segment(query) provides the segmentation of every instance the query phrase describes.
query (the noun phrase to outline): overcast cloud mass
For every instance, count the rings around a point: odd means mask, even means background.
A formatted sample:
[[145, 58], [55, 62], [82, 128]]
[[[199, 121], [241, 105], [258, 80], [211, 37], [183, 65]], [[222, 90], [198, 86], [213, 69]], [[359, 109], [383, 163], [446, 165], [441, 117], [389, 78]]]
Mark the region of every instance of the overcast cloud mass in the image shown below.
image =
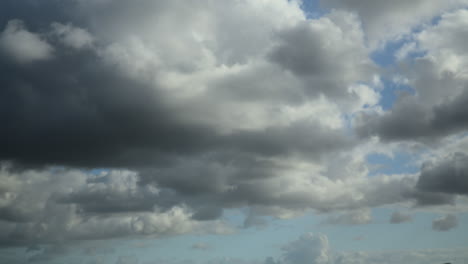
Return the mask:
[[[464, 0], [437, 1], [297, 0], [202, 0], [196, 1], [118, 0], [2, 0], [0, 10], [0, 263], [187, 263], [182, 260], [140, 254], [148, 241], [167, 241], [168, 252], [178, 250], [172, 239], [187, 239], [191, 263], [327, 264], [332, 263], [419, 263], [468, 260], [462, 248], [468, 241], [455, 233], [468, 225], [468, 47], [468, 2]], [[398, 249], [383, 241], [365, 242], [367, 238], [390, 227], [404, 234], [406, 226], [416, 227], [422, 240], [451, 237], [453, 244], [435, 243], [430, 248]], [[232, 239], [248, 231], [251, 237], [266, 237], [257, 246], [275, 243], [275, 252], [254, 258], [248, 254], [235, 258], [203, 258], [225, 246], [236, 247]], [[299, 236], [285, 236], [273, 243], [265, 233], [274, 234], [277, 222], [289, 226], [310, 215], [315, 223], [304, 224]], [[364, 244], [355, 247], [338, 243], [334, 234], [346, 234], [349, 229]], [[134, 243], [123, 250], [115, 250], [123, 243]]]

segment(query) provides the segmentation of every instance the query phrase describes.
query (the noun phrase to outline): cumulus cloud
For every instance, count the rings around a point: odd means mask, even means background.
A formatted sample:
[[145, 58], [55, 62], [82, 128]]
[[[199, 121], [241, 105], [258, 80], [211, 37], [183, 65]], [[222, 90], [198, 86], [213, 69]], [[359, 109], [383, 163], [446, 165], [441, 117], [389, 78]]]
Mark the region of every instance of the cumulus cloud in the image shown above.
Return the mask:
[[[220, 220], [206, 221], [202, 222], [192, 219], [193, 212], [180, 203], [169, 207], [158, 206], [158, 193], [154, 190], [140, 187], [136, 182], [137, 178], [135, 173], [124, 171], [114, 171], [101, 175], [88, 174], [78, 170], [49, 169], [44, 171], [30, 170], [19, 172], [12, 172], [3, 167], [0, 177], [21, 179], [21, 184], [13, 189], [7, 190], [11, 197], [9, 200], [2, 199], [1, 219], [9, 222], [2, 222], [2, 235], [0, 235], [0, 244], [4, 246], [24, 246], [32, 244], [55, 243], [59, 241], [90, 240], [116, 238], [136, 235], [153, 236], [162, 236], [194, 232], [213, 233], [226, 233], [231, 231], [229, 227]], [[12, 217], [9, 211], [19, 211], [25, 214], [24, 218], [18, 219]], [[149, 201], [141, 201], [145, 196]]]
[[433, 192], [438, 192], [452, 194], [459, 194], [468, 195], [468, 156], [463, 153], [456, 153], [452, 156], [435, 164], [431, 163], [426, 163], [422, 169], [421, 175], [418, 181], [417, 187], [421, 190]]
[[399, 97], [391, 110], [382, 114], [364, 114], [357, 121], [357, 131], [362, 136], [378, 135], [384, 141], [409, 141], [416, 140], [424, 142], [429, 142], [465, 131], [468, 127], [466, 111], [468, 96], [468, 76], [465, 69], [468, 62], [466, 51], [461, 45], [467, 37], [466, 31], [468, 11], [463, 9], [443, 14], [435, 25], [426, 27], [420, 32], [413, 35], [413, 40], [401, 48], [406, 49], [410, 46], [415, 47], [413, 52], [420, 55], [407, 58], [400, 68], [402, 75], [407, 77], [408, 85], [414, 89], [415, 94], [407, 94]]
[[[417, 174], [385, 175], [369, 179], [366, 157], [374, 147], [354, 135], [355, 123], [360, 136], [379, 135], [382, 139], [430, 137], [460, 132], [466, 129], [464, 111], [467, 94], [463, 88], [453, 88], [452, 97], [416, 104], [417, 99], [400, 99], [392, 112], [384, 113], [379, 104], [382, 83], [377, 66], [372, 62], [366, 42], [369, 22], [364, 15], [340, 7], [314, 19], [307, 19], [298, 1], [204, 1], [197, 2], [140, 0], [131, 2], [122, 0], [88, 1], [19, 1], [5, 0], [0, 5], [0, 22], [4, 27], [0, 39], [1, 59], [0, 94], [0, 161], [9, 163], [0, 170], [0, 244], [7, 246], [135, 236], [162, 236], [199, 232], [228, 233], [233, 230], [221, 220], [225, 209], [249, 207], [250, 211], [244, 226], [261, 225], [263, 217], [291, 218], [312, 209], [320, 213], [349, 212], [329, 219], [335, 224], [361, 224], [370, 222], [370, 208], [396, 203], [445, 204], [453, 202], [455, 194], [461, 194], [459, 189], [433, 190], [429, 182], [438, 182], [439, 174], [452, 164], [424, 168], [419, 179]], [[307, 236], [286, 250], [285, 261], [293, 263], [307, 257], [318, 263], [328, 262], [327, 249], [305, 253], [300, 243], [311, 243], [323, 248], [328, 248], [325, 237]], [[438, 66], [428, 55], [416, 68], [415, 74], [426, 73], [431, 76]], [[431, 38], [430, 32], [453, 18], [447, 14], [439, 24], [420, 33], [419, 43]], [[447, 84], [462, 83], [461, 65], [454, 75], [447, 75]], [[423, 92], [420, 79], [416, 77], [408, 81]], [[460, 20], [453, 36], [465, 25]], [[96, 168], [104, 168], [102, 173], [91, 172]], [[458, 179], [443, 178], [453, 184]], [[440, 47], [427, 47], [432, 53]], [[28, 12], [40, 8], [47, 12]]]
[[329, 244], [327, 236], [320, 234], [316, 235], [309, 233], [302, 236], [297, 240], [290, 243], [283, 248], [284, 252], [283, 258], [283, 262], [289, 264], [304, 264], [308, 263], [319, 264], [324, 264], [329, 263], [331, 258]]
[[458, 226], [458, 219], [456, 215], [451, 214], [447, 214], [447, 215], [433, 220], [432, 225], [433, 230], [440, 231], [448, 231]]
[[453, 0], [441, 2], [436, 0], [427, 1], [423, 0], [409, 1], [399, 0], [390, 2], [383, 0], [374, 1], [370, 0], [323, 0], [319, 2], [325, 7], [349, 10], [357, 13], [361, 19], [370, 42], [372, 46], [376, 47], [385, 45], [386, 41], [398, 39], [404, 35], [409, 33], [418, 26], [422, 24], [429, 23], [433, 18], [453, 9], [464, 7], [468, 5], [467, 0]]
[[[45, 2], [48, 12], [35, 16], [21, 12], [35, 6], [29, 2], [3, 3], [12, 7], [8, 16], [2, 15], [1, 20], [11, 21], [3, 33], [8, 41], [12, 33], [26, 37], [24, 43], [40, 49], [28, 58], [42, 62], [40, 66], [24, 67], [8, 60], [2, 60], [0, 81], [5, 89], [0, 90], [1, 122], [6, 124], [0, 133], [0, 160], [10, 160], [12, 168], [40, 174], [44, 182], [57, 177], [52, 175], [55, 167], [124, 169], [125, 173], [114, 173], [93, 177], [80, 175], [71, 183], [59, 181], [42, 194], [22, 194], [31, 186], [23, 184], [28, 175], [7, 173], [5, 203], [0, 211], [2, 218], [12, 223], [25, 222], [44, 231], [44, 241], [49, 240], [50, 224], [45, 228], [31, 224], [39, 221], [43, 207], [54, 211], [54, 221], [64, 228], [71, 222], [79, 229], [67, 228], [63, 236], [86, 238], [116, 235], [170, 233], [177, 228], [154, 226], [158, 218], [183, 223], [179, 230], [191, 230], [198, 221], [211, 221], [221, 217], [224, 208], [257, 205], [269, 209], [262, 212], [282, 217], [311, 208], [333, 208], [341, 196], [351, 196], [321, 173], [331, 162], [321, 163], [334, 153], [351, 150], [356, 145], [347, 131], [343, 110], [357, 111], [365, 105], [375, 105], [378, 96], [373, 87], [374, 69], [364, 48], [363, 35], [355, 16], [342, 12], [312, 21], [307, 21], [297, 2], [278, 0], [268, 3], [250, 1], [192, 4], [175, 1], [169, 3], [141, 0], [137, 4], [115, 0], [94, 2], [89, 1]], [[287, 61], [295, 50], [303, 53], [307, 74], [298, 73], [298, 66], [289, 65]], [[324, 199], [328, 205], [321, 205], [324, 189], [313, 182], [321, 182], [337, 190], [336, 196]], [[104, 218], [107, 229], [95, 220]], [[305, 186], [319, 190], [313, 195]], [[342, 154], [344, 163], [351, 161]], [[10, 20], [15, 16], [25, 21]]]

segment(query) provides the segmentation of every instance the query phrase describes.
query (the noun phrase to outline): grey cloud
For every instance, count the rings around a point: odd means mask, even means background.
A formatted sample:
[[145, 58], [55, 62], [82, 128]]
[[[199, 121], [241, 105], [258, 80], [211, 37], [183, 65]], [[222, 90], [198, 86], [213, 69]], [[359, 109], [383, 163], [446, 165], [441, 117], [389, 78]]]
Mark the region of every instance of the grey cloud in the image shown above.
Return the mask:
[[0, 35], [0, 52], [6, 57], [13, 59], [14, 61], [22, 64], [37, 61], [49, 59], [53, 56], [53, 47], [43, 39], [40, 35], [29, 32], [21, 20], [10, 20], [7, 24], [4, 30]]
[[0, 158], [29, 165], [49, 165], [56, 164], [89, 167], [136, 167], [168, 161], [177, 155], [188, 155], [220, 149], [236, 149], [262, 155], [280, 155], [295, 151], [318, 154], [330, 149], [336, 149], [349, 144], [341, 132], [327, 129], [315, 124], [310, 125], [294, 124], [289, 126], [267, 128], [263, 131], [237, 131], [229, 135], [218, 134], [214, 129], [204, 125], [180, 122], [171, 111], [171, 106], [164, 102], [165, 96], [155, 87], [144, 82], [126, 77], [114, 67], [102, 62], [99, 56], [92, 51], [79, 51], [75, 52], [57, 51], [57, 58], [49, 62], [41, 62], [40, 69], [19, 67], [4, 61], [0, 67], [6, 73], [1, 80], [7, 89], [2, 90], [2, 119], [7, 128], [0, 135], [9, 141], [0, 142], [3, 150], [0, 154]]
[[454, 205], [455, 203], [455, 197], [454, 195], [437, 192], [429, 192], [418, 190], [417, 187], [407, 196], [413, 199], [415, 199], [417, 205], [422, 207], [427, 206], [448, 205]]
[[31, 212], [25, 212], [20, 208], [15, 207], [11, 206], [6, 206], [4, 207], [0, 207], [0, 220], [12, 222], [20, 222], [18, 223], [24, 222], [28, 222], [33, 216], [29, 213]]
[[371, 212], [369, 209], [359, 209], [361, 210], [356, 210], [349, 212], [342, 213], [337, 215], [333, 215], [327, 218], [323, 223], [327, 224], [338, 225], [360, 225], [367, 224], [371, 223], [372, 219]]
[[[463, 44], [466, 39], [466, 19], [468, 13], [464, 8], [451, 12], [444, 13], [437, 22], [428, 26], [422, 31], [411, 35], [411, 39], [401, 50], [413, 47], [411, 51], [421, 54], [416, 58], [410, 56], [398, 64], [395, 71], [406, 79], [406, 84], [414, 89], [414, 95], [400, 96], [391, 110], [380, 115], [363, 115], [357, 123], [357, 132], [362, 136], [378, 135], [383, 141], [420, 141], [429, 144], [451, 135], [462, 133], [468, 129], [468, 83], [464, 73], [466, 62], [466, 49]], [[457, 58], [458, 64], [452, 64], [452, 58]]]
[[410, 95], [404, 96], [398, 100], [396, 104], [391, 111], [385, 113], [381, 116], [369, 115], [362, 115], [358, 121], [357, 126], [357, 133], [363, 137], [377, 135], [384, 141], [405, 141], [418, 140], [426, 142], [458, 132], [466, 130], [468, 127], [467, 107], [468, 103], [468, 89], [465, 89], [463, 93], [452, 100], [433, 106], [425, 105], [414, 96]]
[[448, 194], [457, 194], [468, 195], [468, 155], [461, 153], [455, 153], [450, 157], [435, 164], [431, 163], [426, 163], [423, 167], [416, 187], [420, 190], [430, 192], [436, 192]]
[[202, 221], [205, 220], [211, 220], [220, 218], [223, 214], [223, 208], [214, 206], [205, 207], [201, 206], [200, 208], [195, 208], [195, 212], [192, 216], [193, 219]]
[[159, 101], [154, 89], [138, 81], [131, 80], [116, 73], [88, 54], [77, 54], [58, 58], [54, 61], [42, 64], [40, 68], [20, 68], [4, 62], [0, 67], [5, 73], [0, 81], [5, 85], [1, 92], [2, 110], [0, 117], [6, 125], [0, 134], [2, 139], [0, 158], [33, 165], [54, 164], [70, 165], [90, 167], [127, 166], [145, 162], [142, 157], [148, 157], [147, 162], [157, 159], [158, 152], [163, 151], [175, 153], [180, 151], [176, 145], [188, 150], [196, 145], [212, 145], [203, 143], [203, 138], [207, 136], [206, 129], [186, 126], [169, 119], [168, 113]]
[[[349, 96], [346, 83], [369, 80], [374, 67], [371, 61], [367, 59], [367, 52], [362, 44], [363, 37], [356, 18], [346, 13], [332, 13], [331, 18], [322, 18], [315, 21], [310, 21], [299, 23], [294, 27], [277, 33], [278, 43], [269, 55], [270, 60], [303, 79], [306, 93], [313, 96], [321, 93], [334, 98], [340, 98]], [[323, 38], [324, 33], [328, 35], [327, 39]]]
[[244, 228], [257, 227], [263, 227], [267, 225], [267, 220], [257, 213], [254, 209], [250, 209], [249, 213], [247, 215], [244, 220], [243, 225]]
[[432, 225], [433, 230], [440, 231], [448, 231], [458, 226], [458, 220], [457, 216], [452, 214], [448, 214], [448, 215], [433, 220]]
[[410, 214], [406, 214], [399, 211], [394, 211], [396, 212], [393, 212], [390, 218], [390, 223], [394, 224], [398, 224], [412, 221], [412, 217]]
[[52, 31], [51, 34], [59, 38], [62, 43], [73, 48], [78, 49], [87, 48], [91, 48], [94, 42], [94, 38], [87, 30], [80, 28], [75, 27], [69, 23], [65, 25], [60, 23], [55, 22], [51, 24]]
[[[112, 171], [107, 176], [107, 180], [75, 170], [57, 170], [54, 174], [50, 168], [44, 171], [23, 171], [5, 176], [23, 179], [22, 185], [12, 192], [17, 198], [10, 202], [10, 207], [23, 211], [31, 217], [24, 220], [20, 219], [8, 219], [15, 222], [1, 222], [0, 246], [22, 246], [34, 244], [45, 244], [71, 241], [105, 239], [138, 235], [152, 235], [156, 236], [187, 233], [196, 229], [202, 232], [225, 232], [229, 229], [220, 221], [215, 221], [206, 219], [202, 222], [192, 219], [192, 211], [188, 208], [182, 208], [179, 200], [168, 207], [160, 209], [156, 204], [151, 208], [140, 208], [149, 202], [143, 201], [143, 197], [156, 199], [155, 190], [148, 190], [137, 184], [138, 179], [135, 173]], [[2, 171], [2, 176], [8, 172]], [[64, 200], [58, 202], [58, 197]]]
[[281, 39], [281, 44], [275, 48], [270, 56], [273, 61], [290, 70], [294, 73], [300, 75], [306, 75], [319, 76], [328, 73], [333, 66], [329, 64], [334, 62], [327, 59], [328, 55], [323, 49], [322, 39], [315, 37], [321, 33], [315, 31], [311, 24], [305, 22], [298, 25], [294, 29], [289, 29], [279, 34], [279, 38]]
[[[213, 1], [187, 3], [183, 1], [164, 2], [140, 0], [138, 4], [122, 0], [100, 1], [5, 1], [0, 3], [0, 20], [2, 28], [15, 17], [24, 20], [21, 30], [53, 48], [53, 56], [25, 64], [3, 59], [8, 55], [1, 53], [0, 75], [0, 160], [10, 160], [17, 167], [2, 171], [12, 182], [0, 181], [0, 192], [6, 191], [17, 195], [3, 199], [7, 205], [0, 210], [1, 224], [0, 241], [1, 245], [20, 245], [74, 240], [105, 239], [127, 236], [161, 236], [188, 233], [194, 230], [205, 232], [228, 232], [229, 228], [220, 219], [225, 208], [262, 207], [245, 225], [257, 224], [257, 216], [293, 216], [308, 209], [326, 212], [384, 205], [415, 199], [411, 177], [363, 181], [365, 162], [352, 166], [351, 151], [358, 143], [348, 130], [342, 110], [358, 103], [359, 98], [348, 90], [350, 86], [367, 81], [373, 72], [358, 19], [348, 13], [340, 12], [309, 22], [303, 21], [303, 14], [289, 1], [268, 1], [268, 8], [263, 8], [263, 2], [251, 6], [249, 1], [222, 1], [223, 7]], [[111, 172], [97, 176], [70, 168], [110, 168]], [[339, 174], [329, 168], [345, 166], [346, 172]], [[438, 110], [444, 118], [454, 114], [447, 110]], [[308, 108], [326, 108], [310, 114]], [[297, 259], [301, 253], [294, 252], [288, 258]], [[117, 176], [119, 170], [128, 176]], [[324, 259], [320, 250], [317, 259]]]
[[375, 179], [372, 179], [370, 184], [358, 187], [365, 195], [362, 202], [348, 204], [346, 208], [359, 208], [363, 206], [371, 207], [375, 207], [387, 204], [398, 203], [410, 201], [414, 203], [414, 206], [423, 207], [442, 205], [451, 205], [455, 204], [455, 195], [437, 192], [424, 191], [417, 188], [418, 181], [420, 175], [405, 175], [407, 176], [399, 177], [381, 176]]
[[157, 190], [151, 188], [151, 186], [139, 186], [137, 174], [124, 171], [122, 172], [113, 172], [99, 178], [98, 180], [105, 182], [97, 183], [90, 183], [87, 180], [87, 185], [83, 188], [70, 193], [62, 194], [58, 194], [53, 197], [58, 203], [65, 204], [77, 204], [80, 212], [90, 214], [122, 213], [137, 212], [152, 212], [159, 200], [159, 194]]

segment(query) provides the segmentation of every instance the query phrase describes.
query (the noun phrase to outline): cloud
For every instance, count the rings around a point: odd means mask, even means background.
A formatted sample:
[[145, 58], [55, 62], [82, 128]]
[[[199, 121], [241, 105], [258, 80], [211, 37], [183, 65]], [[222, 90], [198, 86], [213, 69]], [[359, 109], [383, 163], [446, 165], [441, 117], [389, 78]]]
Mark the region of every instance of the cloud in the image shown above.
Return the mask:
[[[371, 61], [361, 18], [353, 12], [334, 10], [319, 18], [307, 20], [297, 1], [176, 1], [165, 2], [145, 0], [65, 1], [45, 0], [41, 2], [5, 0], [0, 5], [0, 21], [5, 25], [0, 44], [6, 60], [0, 60], [0, 123], [0, 161], [5, 163], [0, 172], [0, 245], [11, 246], [139, 236], [159, 237], [190, 233], [228, 233], [233, 231], [222, 219], [224, 210], [248, 207], [250, 211], [244, 226], [262, 224], [265, 217], [292, 218], [312, 209], [320, 213], [349, 212], [330, 221], [340, 224], [357, 224], [370, 222], [370, 208], [397, 203], [446, 204], [454, 201], [454, 193], [441, 193], [415, 188], [419, 174], [384, 175], [368, 179], [369, 167], [366, 158], [378, 142], [356, 137], [353, 132], [355, 116], [362, 116], [364, 136], [378, 134], [385, 139], [379, 125], [387, 119], [378, 105], [382, 85], [377, 66]], [[408, 115], [407, 125], [431, 112], [440, 117], [429, 136], [463, 131], [465, 94], [459, 89], [458, 96], [420, 106], [422, 111], [402, 111], [414, 109], [411, 99], [406, 109], [402, 98], [394, 109]], [[413, 139], [426, 131], [410, 127], [409, 135], [389, 137]], [[320, 251], [315, 259], [322, 263], [327, 255]], [[287, 257], [292, 261], [302, 255], [299, 251]], [[377, 113], [377, 121], [363, 113]], [[438, 63], [429, 63], [429, 69], [436, 70]]]
[[53, 56], [53, 47], [48, 43], [38, 34], [33, 33], [27, 30], [22, 20], [9, 20], [0, 36], [0, 50], [3, 54], [1, 55], [9, 57], [15, 61], [22, 64], [49, 59]]
[[338, 225], [357, 225], [368, 224], [372, 222], [371, 211], [367, 208], [363, 209], [362, 209], [335, 215], [329, 217], [323, 222], [327, 224]]
[[62, 194], [56, 194], [54, 198], [60, 204], [77, 204], [81, 213], [94, 214], [100, 214], [126, 212], [152, 212], [157, 203], [159, 196], [159, 191], [149, 186], [138, 186], [138, 178], [136, 174], [128, 171], [113, 171], [102, 175], [87, 177], [86, 183], [81, 188], [77, 187], [74, 191]]
[[[367, 57], [367, 52], [363, 44], [364, 36], [356, 17], [344, 12], [332, 12], [328, 17], [324, 17], [312, 22], [299, 23], [294, 27], [278, 33], [279, 43], [270, 54], [270, 59], [292, 73], [301, 77], [306, 81], [308, 87], [306, 93], [313, 95], [321, 93], [334, 98], [350, 96], [347, 84], [370, 79], [373, 71], [373, 63], [368, 59], [362, 59]], [[329, 75], [335, 75], [334, 79]], [[323, 37], [326, 33], [327, 39]]]
[[457, 194], [468, 195], [468, 156], [463, 153], [456, 153], [445, 160], [443, 160], [436, 164], [430, 163], [425, 164], [422, 169], [421, 175], [418, 181], [417, 188], [424, 191], [445, 193], [450, 194]]
[[[2, 203], [2, 219], [0, 241], [0, 246], [26, 246], [33, 244], [52, 244], [62, 241], [93, 240], [107, 239], [139, 235], [156, 237], [197, 232], [202, 233], [225, 233], [233, 231], [222, 220], [212, 220], [198, 221], [192, 218], [194, 212], [180, 203], [165, 207], [157, 205], [159, 197], [156, 191], [142, 187], [136, 184], [137, 178], [135, 174], [127, 171], [111, 171], [100, 175], [88, 174], [79, 170], [59, 169], [48, 169], [44, 171], [29, 170], [20, 172], [11, 172], [4, 168], [0, 173], [0, 177], [21, 179], [21, 185], [7, 191], [13, 197], [9, 200], [0, 199]], [[4, 208], [11, 210], [21, 210], [27, 217], [23, 219], [8, 219]], [[142, 201], [145, 197], [149, 201]]]
[[374, 115], [363, 115], [358, 122], [357, 130], [360, 135], [364, 137], [378, 135], [383, 141], [404, 141], [419, 140], [423, 142], [427, 142], [431, 139], [436, 139], [466, 130], [468, 123], [465, 115], [468, 98], [468, 89], [466, 89], [456, 98], [434, 106], [427, 106], [418, 101], [414, 96], [408, 95], [400, 98], [392, 110], [380, 116]]
[[440, 231], [448, 231], [458, 226], [458, 219], [456, 215], [451, 214], [447, 214], [446, 216], [438, 218], [434, 220], [433, 219], [432, 226], [433, 230]]
[[412, 221], [412, 217], [410, 214], [406, 214], [399, 211], [394, 211], [396, 212], [393, 212], [390, 218], [390, 223], [394, 224], [398, 224]]
[[93, 36], [85, 29], [77, 28], [70, 24], [65, 25], [60, 23], [55, 22], [51, 24], [51, 34], [58, 37], [61, 42], [66, 45], [73, 48], [77, 49], [88, 48], [93, 46], [94, 40]]
[[356, 121], [357, 132], [362, 136], [378, 135], [383, 141], [419, 141], [427, 144], [458, 133], [463, 133], [468, 127], [467, 111], [466, 107], [468, 98], [468, 76], [465, 70], [468, 63], [468, 58], [462, 44], [467, 38], [466, 31], [468, 11], [461, 9], [452, 12], [444, 13], [434, 25], [427, 26], [423, 30], [412, 35], [412, 40], [403, 46], [403, 51], [413, 45], [413, 53], [419, 55], [409, 56], [401, 62], [397, 70], [408, 80], [407, 85], [414, 89], [414, 94], [405, 94], [399, 97], [390, 111], [382, 113], [364, 113]]
[[[310, 208], [333, 209], [349, 205], [336, 205], [341, 198], [354, 196], [342, 190], [343, 184], [335, 182], [322, 172], [333, 166], [332, 155], [344, 151], [351, 151], [356, 145], [347, 130], [343, 110], [357, 111], [365, 105], [375, 105], [377, 96], [371, 84], [374, 69], [364, 48], [363, 35], [356, 17], [345, 13], [336, 13], [308, 22], [296, 1], [275, 0], [268, 4], [255, 1], [187, 4], [179, 1], [167, 3], [139, 0], [138, 4], [113, 0], [96, 2], [88, 1], [45, 1], [42, 5], [48, 10], [37, 16], [27, 11], [38, 7], [30, 2], [1, 2], [11, 10], [8, 14], [1, 13], [0, 21], [11, 21], [4, 33], [28, 36], [23, 45], [45, 47], [28, 67], [5, 59], [0, 62], [2, 72], [0, 98], [0, 121], [6, 125], [0, 132], [0, 160], [11, 162], [2, 172], [8, 180], [0, 185], [7, 190], [0, 211], [1, 218], [11, 224], [22, 223], [26, 228], [9, 236], [22, 243], [32, 238], [32, 233], [37, 232], [40, 242], [77, 238], [92, 239], [139, 234], [144, 235], [167, 234], [207, 228], [202, 222], [211, 223], [222, 216], [223, 209], [250, 206], [264, 207], [263, 213], [280, 217], [291, 216]], [[283, 60], [296, 49], [304, 54], [309, 73], [300, 75], [296, 67]], [[106, 167], [110, 173], [94, 176], [78, 171]], [[315, 181], [337, 191], [335, 197], [321, 198], [326, 189]], [[351, 154], [341, 153], [342, 164], [352, 163]], [[63, 180], [57, 181], [57, 168], [65, 167]], [[318, 76], [312, 66], [317, 56], [321, 70]], [[172, 223], [156, 227], [159, 218]], [[353, 178], [352, 165], [344, 177]], [[38, 184], [37, 191], [27, 181]], [[41, 213], [44, 208], [52, 213]]]
[[292, 242], [284, 247], [283, 262], [289, 264], [304, 264], [308, 263], [319, 264], [324, 264], [329, 263], [330, 259], [331, 259], [328, 238], [324, 235], [320, 234], [316, 235], [309, 233], [302, 236], [297, 240]]
[[468, 2], [464, 0], [454, 0], [442, 2], [435, 0], [428, 1], [422, 0], [410, 1], [398, 0], [391, 3], [383, 0], [374, 1], [370, 0], [335, 0], [327, 1], [320, 1], [321, 5], [328, 8], [335, 8], [349, 10], [357, 13], [362, 21], [364, 29], [368, 36], [371, 46], [378, 47], [379, 45], [383, 46], [388, 40], [393, 40], [397, 39], [403, 35], [411, 32], [411, 30], [425, 23], [429, 23], [431, 19], [453, 9], [460, 8], [468, 5]]

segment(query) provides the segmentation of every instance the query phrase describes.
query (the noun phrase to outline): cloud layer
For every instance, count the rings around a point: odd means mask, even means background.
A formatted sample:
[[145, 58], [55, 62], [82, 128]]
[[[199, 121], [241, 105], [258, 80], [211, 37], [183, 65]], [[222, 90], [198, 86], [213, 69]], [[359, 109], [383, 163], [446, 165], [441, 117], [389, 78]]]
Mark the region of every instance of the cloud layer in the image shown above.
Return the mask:
[[[466, 149], [447, 150], [445, 140], [456, 138], [454, 145], [466, 138], [468, 104], [466, 40], [467, 10], [457, 10], [465, 1], [449, 1], [445, 4], [397, 1], [392, 7], [382, 1], [329, 1], [321, 4], [330, 11], [317, 18], [307, 18], [298, 1], [187, 1], [115, 0], [17, 1], [5, 0], [0, 5], [0, 20], [0, 121], [2, 125], [0, 132], [0, 245], [11, 246], [141, 236], [165, 236], [192, 233], [229, 233], [234, 230], [221, 218], [225, 209], [247, 208], [251, 211], [244, 221], [244, 228], [262, 224], [261, 217], [291, 218], [311, 210], [320, 213], [332, 213], [325, 223], [342, 225], [369, 224], [373, 207], [392, 205], [439, 210], [450, 208], [468, 194]], [[420, 172], [369, 176], [372, 167], [367, 158], [376, 153], [392, 156], [399, 151], [410, 152], [419, 157]], [[327, 250], [308, 253], [293, 249], [306, 242], [327, 247], [327, 237], [306, 236], [286, 251], [284, 260], [289, 263], [304, 263], [301, 258], [314, 259], [316, 263], [328, 263]], [[394, 38], [406, 40], [397, 52], [398, 66], [387, 72], [374, 63], [370, 56], [386, 42]], [[399, 96], [390, 110], [384, 111], [380, 104], [384, 96], [386, 78], [408, 85], [414, 92]], [[447, 230], [454, 226], [452, 217], [434, 221], [434, 230]], [[411, 217], [396, 212], [391, 219], [392, 223], [408, 222]], [[396, 19], [400, 22], [386, 32], [385, 25]], [[437, 15], [441, 20], [428, 24]], [[412, 32], [412, 28], [423, 25], [422, 29]]]

